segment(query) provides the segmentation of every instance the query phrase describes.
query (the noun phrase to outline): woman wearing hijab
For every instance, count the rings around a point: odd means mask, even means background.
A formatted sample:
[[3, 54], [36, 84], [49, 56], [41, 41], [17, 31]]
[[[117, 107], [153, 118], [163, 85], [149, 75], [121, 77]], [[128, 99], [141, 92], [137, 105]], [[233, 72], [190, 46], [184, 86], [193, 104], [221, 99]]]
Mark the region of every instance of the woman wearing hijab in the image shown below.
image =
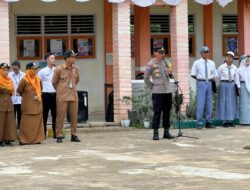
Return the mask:
[[38, 67], [35, 63], [28, 63], [26, 66], [26, 73], [25, 77], [21, 80], [18, 88], [17, 91], [22, 97], [22, 105], [21, 112], [22, 110], [22, 115], [19, 133], [20, 139], [20, 145], [29, 144], [37, 144], [45, 140], [43, 125], [42, 104], [41, 94], [42, 88], [40, 80], [36, 75], [36, 71]]
[[12, 81], [8, 76], [9, 71], [10, 67], [5, 63], [1, 63], [0, 66], [0, 146], [12, 146], [14, 145], [10, 142], [16, 140], [17, 140], [17, 133], [15, 124], [14, 111], [14, 107], [11, 98], [12, 94], [14, 94], [14, 86]]
[[240, 89], [240, 124], [246, 125], [244, 124], [250, 124], [250, 119], [249, 115], [250, 111], [250, 55], [242, 55], [240, 59], [240, 66], [238, 70], [237, 84]]
[[239, 117], [239, 113], [237, 95], [235, 87], [235, 81], [237, 73], [237, 68], [234, 64], [233, 66], [234, 55], [235, 57], [234, 52], [230, 51], [226, 53], [226, 59], [224, 63], [218, 69], [218, 79], [220, 80], [218, 97], [217, 102], [217, 118], [224, 121], [223, 126], [224, 127], [234, 127], [233, 122], [234, 119], [238, 119]]

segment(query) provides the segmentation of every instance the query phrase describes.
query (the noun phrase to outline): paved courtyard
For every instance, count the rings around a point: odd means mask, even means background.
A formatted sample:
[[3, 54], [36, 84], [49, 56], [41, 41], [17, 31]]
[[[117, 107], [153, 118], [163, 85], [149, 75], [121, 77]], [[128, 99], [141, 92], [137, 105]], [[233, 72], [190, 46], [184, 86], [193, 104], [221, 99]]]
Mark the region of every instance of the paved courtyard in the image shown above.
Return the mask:
[[[169, 189], [178, 190], [250, 190], [250, 150], [246, 150], [242, 149], [243, 145], [250, 144], [250, 127], [224, 128], [198, 130], [194, 129], [187, 129], [183, 130], [184, 135], [192, 135], [200, 138], [197, 140], [182, 138], [175, 142], [168, 140], [161, 140], [157, 142], [151, 140], [152, 131], [145, 129], [129, 129], [117, 127], [109, 127], [107, 128], [99, 128], [79, 129], [79, 135], [82, 141], [78, 144], [69, 142], [70, 135], [68, 131], [63, 144], [57, 144], [54, 139], [49, 139], [41, 145], [5, 147], [0, 149], [0, 189], [30, 190], [57, 190], [70, 189], [93, 190], [165, 190]], [[170, 130], [173, 134], [177, 134], [177, 130]]]

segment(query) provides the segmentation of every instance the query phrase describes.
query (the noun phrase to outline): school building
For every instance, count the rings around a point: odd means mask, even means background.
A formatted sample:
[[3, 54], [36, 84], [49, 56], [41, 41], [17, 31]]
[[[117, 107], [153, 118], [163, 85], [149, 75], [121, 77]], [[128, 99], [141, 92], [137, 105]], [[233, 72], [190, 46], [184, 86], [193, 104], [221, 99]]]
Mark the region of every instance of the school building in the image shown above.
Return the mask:
[[175, 70], [175, 75], [184, 93], [185, 103], [189, 102], [189, 95], [190, 87], [194, 87], [195, 82], [190, 77], [190, 68], [194, 60], [200, 57], [199, 48], [205, 44], [211, 49], [210, 55], [217, 65], [222, 65], [226, 51], [231, 50], [238, 56], [242, 54], [250, 54], [250, 0], [176, 0], [0, 0], [0, 61], [10, 63], [17, 59], [21, 61], [23, 71], [27, 62], [34, 61], [42, 64], [44, 55], [48, 52], [56, 52], [57, 64], [63, 63], [63, 52], [70, 48], [79, 53], [76, 62], [81, 74], [81, 81], [77, 89], [89, 92], [89, 113], [95, 115], [104, 115], [108, 95], [113, 88], [114, 92], [114, 104], [115, 122], [127, 117], [127, 106], [119, 100], [123, 97], [131, 95], [131, 84], [135, 78], [137, 73], [144, 70], [145, 66], [152, 56], [152, 51], [155, 46], [164, 46], [167, 51], [166, 56], [173, 63]]

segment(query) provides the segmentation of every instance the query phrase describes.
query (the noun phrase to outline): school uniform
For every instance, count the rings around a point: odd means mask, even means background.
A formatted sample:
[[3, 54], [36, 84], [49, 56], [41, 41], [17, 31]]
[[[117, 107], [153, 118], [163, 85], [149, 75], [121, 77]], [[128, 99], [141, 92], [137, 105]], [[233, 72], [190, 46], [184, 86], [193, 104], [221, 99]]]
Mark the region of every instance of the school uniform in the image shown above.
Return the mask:
[[237, 95], [235, 85], [235, 80], [237, 73], [237, 67], [234, 65], [229, 66], [225, 63], [218, 68], [219, 89], [218, 97], [217, 100], [217, 104], [216, 115], [218, 119], [223, 120], [230, 123], [235, 119], [239, 119], [239, 111]]
[[209, 127], [211, 126], [212, 112], [212, 100], [213, 96], [212, 91], [212, 82], [213, 80], [217, 75], [215, 64], [212, 60], [200, 58], [199, 60], [195, 61], [192, 67], [191, 72], [191, 76], [192, 76], [196, 77], [197, 91], [197, 127], [200, 128], [203, 124], [203, 118], [204, 108], [206, 113], [205, 116], [206, 126]]
[[249, 125], [250, 123], [250, 119], [249, 115], [250, 111], [250, 66], [246, 66], [246, 60], [250, 58], [249, 54], [248, 56], [244, 55], [240, 57], [240, 66], [238, 70], [237, 80], [237, 84], [240, 89], [240, 109], [240, 116], [239, 118], [240, 124]]

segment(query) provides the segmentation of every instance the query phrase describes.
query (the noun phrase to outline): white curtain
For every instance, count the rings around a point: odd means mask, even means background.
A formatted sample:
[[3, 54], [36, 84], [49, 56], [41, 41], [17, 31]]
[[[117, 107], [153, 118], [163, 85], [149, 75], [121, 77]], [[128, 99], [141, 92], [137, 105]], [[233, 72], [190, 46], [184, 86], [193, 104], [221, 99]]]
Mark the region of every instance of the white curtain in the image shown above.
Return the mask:
[[[157, 1], [155, 0], [131, 0], [133, 3], [137, 5], [142, 7], [146, 7], [152, 5]], [[181, 0], [161, 0], [164, 2], [169, 5], [174, 5], [172, 6], [180, 4], [183, 1]], [[234, 0], [215, 0], [223, 7], [224, 7], [228, 4]], [[201, 4], [206, 5], [213, 3], [214, 0], [195, 0], [196, 2]], [[109, 2], [114, 3], [121, 3], [125, 1], [126, 0], [109, 0]]]
[[[228, 4], [234, 0], [215, 0], [223, 7], [224, 7]], [[212, 0], [194, 0], [197, 2], [201, 4], [206, 5], [210, 4], [214, 1]]]
[[121, 3], [125, 1], [126, 0], [109, 0], [110, 3]]
[[169, 5], [175, 6], [181, 3], [183, 1], [181, 0], [161, 0], [164, 2]]
[[144, 7], [150, 6], [154, 4], [156, 1], [157, 0], [132, 0], [133, 3], [139, 6]]

